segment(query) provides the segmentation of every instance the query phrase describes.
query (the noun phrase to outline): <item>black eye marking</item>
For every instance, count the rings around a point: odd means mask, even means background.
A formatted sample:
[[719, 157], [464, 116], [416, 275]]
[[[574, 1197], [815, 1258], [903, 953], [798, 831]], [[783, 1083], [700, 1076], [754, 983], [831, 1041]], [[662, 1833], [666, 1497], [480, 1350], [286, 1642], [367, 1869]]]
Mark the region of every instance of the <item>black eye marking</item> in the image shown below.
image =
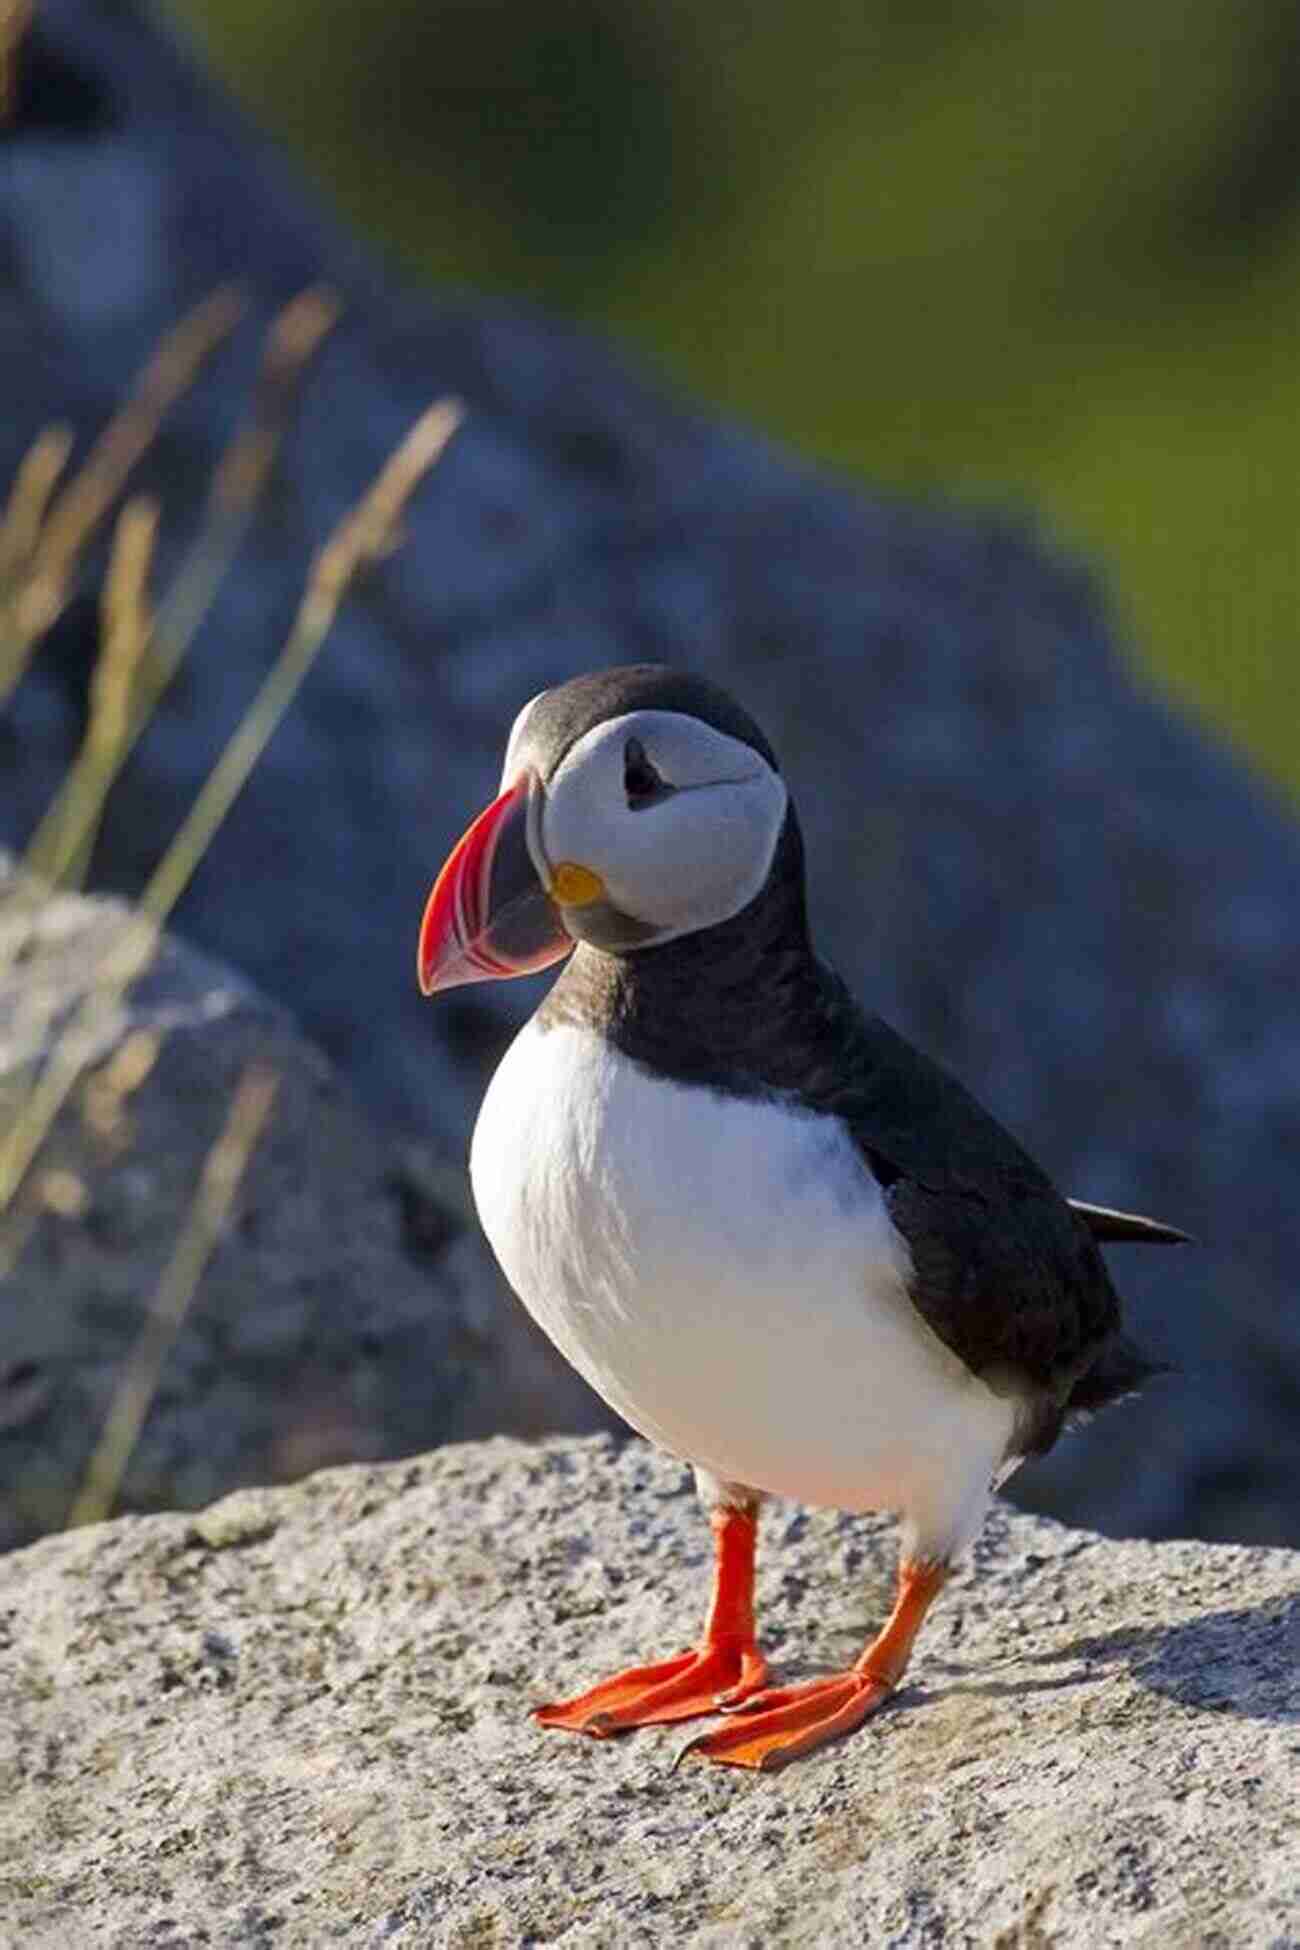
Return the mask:
[[676, 789], [662, 778], [647, 756], [640, 741], [633, 737], [626, 741], [624, 749], [624, 790], [629, 808], [635, 810], [641, 809], [669, 795]]

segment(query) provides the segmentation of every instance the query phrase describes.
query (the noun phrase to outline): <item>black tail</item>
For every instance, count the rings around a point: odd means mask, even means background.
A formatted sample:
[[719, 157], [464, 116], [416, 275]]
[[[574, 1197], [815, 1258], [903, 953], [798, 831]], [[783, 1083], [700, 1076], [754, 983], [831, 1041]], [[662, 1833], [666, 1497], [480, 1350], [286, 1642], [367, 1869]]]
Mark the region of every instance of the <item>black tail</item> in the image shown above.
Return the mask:
[[1071, 1199], [1066, 1202], [1076, 1214], [1083, 1219], [1094, 1239], [1103, 1242], [1166, 1243], [1190, 1243], [1192, 1236], [1174, 1226], [1146, 1217]]

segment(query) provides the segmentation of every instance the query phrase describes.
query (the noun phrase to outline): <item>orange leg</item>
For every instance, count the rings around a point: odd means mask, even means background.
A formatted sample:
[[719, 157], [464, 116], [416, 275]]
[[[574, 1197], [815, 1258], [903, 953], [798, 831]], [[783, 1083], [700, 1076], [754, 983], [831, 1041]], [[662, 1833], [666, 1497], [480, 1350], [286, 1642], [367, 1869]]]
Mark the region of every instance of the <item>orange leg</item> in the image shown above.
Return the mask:
[[535, 1709], [535, 1717], [544, 1725], [603, 1737], [635, 1726], [680, 1720], [716, 1711], [746, 1698], [765, 1684], [766, 1667], [754, 1638], [753, 1594], [756, 1510], [720, 1508], [711, 1515], [716, 1551], [715, 1583], [702, 1639], [698, 1648], [658, 1664], [629, 1668], [574, 1698]]
[[945, 1565], [906, 1563], [900, 1564], [897, 1599], [887, 1624], [848, 1671], [802, 1685], [765, 1690], [746, 1700], [731, 1724], [691, 1742], [685, 1751], [725, 1764], [770, 1771], [855, 1728], [886, 1699], [904, 1674], [917, 1632], [948, 1574]]

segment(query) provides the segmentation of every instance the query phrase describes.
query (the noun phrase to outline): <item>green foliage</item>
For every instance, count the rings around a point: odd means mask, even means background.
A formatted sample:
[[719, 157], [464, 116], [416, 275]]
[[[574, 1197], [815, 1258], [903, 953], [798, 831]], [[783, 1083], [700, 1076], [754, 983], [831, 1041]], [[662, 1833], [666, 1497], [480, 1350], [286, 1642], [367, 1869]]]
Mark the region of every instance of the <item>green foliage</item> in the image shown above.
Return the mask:
[[1294, 787], [1300, 787], [1295, 429], [1300, 413], [1300, 23], [1289, 0], [1075, 0], [1039, 7], [1002, 0], [710, 0], [395, 1], [372, 11], [347, 0], [179, 0], [250, 104], [330, 183], [347, 211], [433, 280], [520, 293], [624, 334], [686, 387], [871, 482], [1041, 509], [1059, 536], [1102, 563], [1125, 630], [1155, 672]]

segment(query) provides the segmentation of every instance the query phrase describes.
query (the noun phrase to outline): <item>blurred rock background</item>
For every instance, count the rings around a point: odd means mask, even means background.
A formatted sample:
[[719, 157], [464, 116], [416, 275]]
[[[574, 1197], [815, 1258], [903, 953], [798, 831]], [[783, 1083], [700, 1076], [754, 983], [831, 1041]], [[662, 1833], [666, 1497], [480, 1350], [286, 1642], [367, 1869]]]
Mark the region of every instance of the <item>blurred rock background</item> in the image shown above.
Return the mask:
[[1129, 652], [1293, 789], [1300, 786], [1300, 561], [1295, 429], [1300, 419], [1300, 14], [1290, 0], [1069, 0], [1033, 8], [1003, 0], [709, 0], [390, 0], [372, 9], [339, 0], [169, 0], [262, 123], [287, 141], [352, 220], [428, 283], [529, 298], [614, 333], [689, 391], [867, 482], [1036, 512], [1102, 568]]
[[[328, 1221], [303, 1256], [218, 1247], [127, 1500], [177, 1502], [303, 1459], [382, 1455], [486, 1428], [572, 1427], [598, 1413], [540, 1365], [451, 1192], [482, 1083], [539, 985], [465, 991], [430, 1008], [411, 979], [413, 931], [432, 873], [496, 780], [504, 734], [521, 701], [571, 671], [645, 655], [694, 664], [737, 688], [774, 735], [802, 804], [820, 938], [861, 994], [960, 1073], [1078, 1196], [1150, 1208], [1201, 1235], [1197, 1250], [1115, 1255], [1136, 1330], [1184, 1371], [1016, 1481], [1026, 1503], [1117, 1531], [1271, 1541], [1300, 1539], [1300, 838], [1285, 804], [1127, 665], [1187, 653], [1174, 681], [1281, 778], [1296, 762], [1291, 479], [1280, 316], [1288, 218], [1216, 221], [1175, 252], [1168, 183], [1219, 154], [1207, 116], [1263, 30], [1256, 15], [1153, 9], [1137, 30], [1114, 9], [1078, 15], [1077, 45], [1033, 50], [1010, 16], [772, 10], [506, 12], [495, 6], [254, 16], [243, 85], [353, 204], [435, 275], [425, 295], [381, 264], [134, 4], [43, 0], [14, 51], [0, 145], [0, 484], [51, 422], [68, 421], [82, 457], [176, 318], [234, 278], [248, 306], [131, 475], [161, 503], [155, 577], [164, 588], [200, 532], [212, 469], [246, 412], [268, 319], [322, 275], [341, 297], [264, 500], [184, 664], [108, 800], [90, 886], [135, 898], [283, 642], [314, 551], [431, 398], [462, 397], [467, 422], [409, 507], [402, 544], [356, 594], [176, 911], [176, 927], [209, 957], [185, 991], [255, 984], [320, 1044], [380, 1130], [343, 1108], [325, 1166], [276, 1156], [305, 1242], [313, 1197]], [[0, 1415], [7, 1480], [46, 1469], [29, 1509], [54, 1510], [75, 1479], [157, 1276], [233, 1069], [219, 1047], [160, 1060], [137, 1129], [156, 1151], [176, 1118], [183, 1171], [77, 1153], [86, 1199], [39, 1211], [0, 1289]], [[25, 846], [79, 748], [99, 654], [103, 536], [0, 720], [0, 840]], [[629, 333], [697, 391], [909, 498], [818, 469], [635, 376], [609, 344], [530, 301]], [[370, 1268], [330, 1296], [340, 1168], [401, 1138], [401, 1167], [355, 1171]], [[323, 1428], [273, 1440], [326, 1310], [317, 1366], [345, 1375]], [[0, 1024], [0, 1081], [16, 1092], [40, 1049], [22, 1029], [31, 986], [15, 959]], [[98, 921], [77, 908], [64, 929], [59, 992], [94, 979]], [[144, 1184], [173, 1189], [119, 1252], [103, 1225]], [[1124, 551], [1140, 541], [1181, 580], [1171, 606]], [[234, 1379], [250, 1396], [223, 1448], [206, 1433]], [[1109, 569], [1107, 601], [1065, 536]], [[311, 1123], [312, 1081], [281, 1100]], [[1242, 461], [1253, 424], [1278, 445]], [[352, 167], [311, 150], [314, 126]], [[470, 277], [496, 296], [447, 295]]]

